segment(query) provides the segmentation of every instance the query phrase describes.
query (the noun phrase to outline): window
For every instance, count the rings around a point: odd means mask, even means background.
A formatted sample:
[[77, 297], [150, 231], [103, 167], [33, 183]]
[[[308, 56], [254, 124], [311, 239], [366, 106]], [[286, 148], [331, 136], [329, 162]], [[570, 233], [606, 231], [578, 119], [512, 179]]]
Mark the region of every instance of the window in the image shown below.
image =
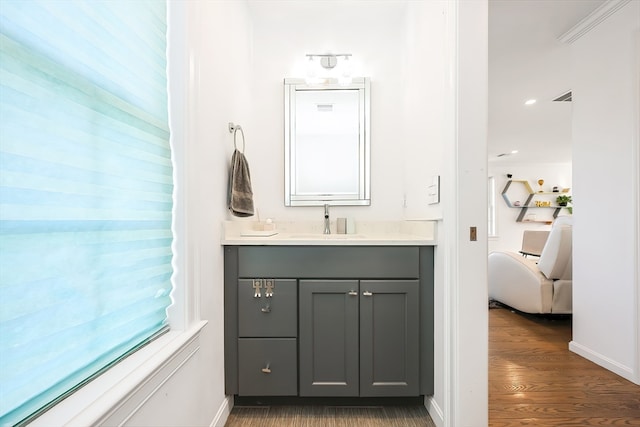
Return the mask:
[[488, 237], [497, 237], [496, 200], [496, 190], [495, 177], [492, 176], [488, 178]]
[[32, 416], [167, 329], [167, 308], [171, 305], [172, 251], [173, 166], [169, 140], [166, 64], [166, 4], [162, 1], [111, 2], [76, 2], [3, 0], [0, 16], [0, 425], [14, 425]]

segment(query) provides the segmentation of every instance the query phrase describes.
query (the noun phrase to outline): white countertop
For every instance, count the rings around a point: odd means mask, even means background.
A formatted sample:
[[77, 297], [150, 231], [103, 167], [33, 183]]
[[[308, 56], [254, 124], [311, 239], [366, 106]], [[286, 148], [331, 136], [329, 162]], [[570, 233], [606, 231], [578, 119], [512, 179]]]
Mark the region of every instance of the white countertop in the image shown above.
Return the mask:
[[268, 245], [307, 246], [311, 245], [338, 246], [432, 246], [436, 245], [436, 221], [378, 221], [356, 222], [356, 229], [354, 234], [336, 234], [335, 225], [332, 221], [332, 234], [326, 235], [322, 233], [322, 225], [321, 221], [305, 222], [282, 222], [265, 226], [274, 230], [264, 230], [265, 223], [245, 221], [224, 221], [221, 245]]

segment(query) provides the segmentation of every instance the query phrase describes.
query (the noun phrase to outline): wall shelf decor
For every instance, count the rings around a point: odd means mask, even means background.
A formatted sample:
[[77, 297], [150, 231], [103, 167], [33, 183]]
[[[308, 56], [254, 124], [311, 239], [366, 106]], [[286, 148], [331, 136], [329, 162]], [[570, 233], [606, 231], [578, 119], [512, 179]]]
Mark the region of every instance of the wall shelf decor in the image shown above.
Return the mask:
[[[534, 191], [528, 180], [518, 180], [514, 179], [507, 182], [501, 194], [508, 207], [516, 209], [521, 209], [515, 222], [533, 222], [551, 224], [565, 206], [559, 206], [554, 202], [559, 193], [555, 192]], [[522, 203], [518, 202], [512, 202], [508, 192], [516, 186], [522, 186], [520, 191], [525, 193], [526, 200]], [[537, 219], [537, 215], [529, 213], [529, 209], [553, 209], [552, 219]]]

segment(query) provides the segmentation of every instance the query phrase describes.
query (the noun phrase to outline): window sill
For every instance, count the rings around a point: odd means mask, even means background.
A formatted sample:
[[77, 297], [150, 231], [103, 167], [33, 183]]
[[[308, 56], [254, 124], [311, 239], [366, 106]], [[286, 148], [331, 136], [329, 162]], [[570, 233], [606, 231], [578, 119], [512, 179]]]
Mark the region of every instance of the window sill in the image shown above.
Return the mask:
[[129, 400], [141, 386], [152, 380], [162, 367], [170, 363], [182, 350], [194, 344], [197, 352], [197, 340], [202, 329], [208, 322], [202, 321], [193, 325], [185, 331], [171, 331], [131, 355], [62, 401], [30, 423], [30, 427], [45, 427], [53, 425], [64, 426], [80, 426], [95, 425], [111, 416]]

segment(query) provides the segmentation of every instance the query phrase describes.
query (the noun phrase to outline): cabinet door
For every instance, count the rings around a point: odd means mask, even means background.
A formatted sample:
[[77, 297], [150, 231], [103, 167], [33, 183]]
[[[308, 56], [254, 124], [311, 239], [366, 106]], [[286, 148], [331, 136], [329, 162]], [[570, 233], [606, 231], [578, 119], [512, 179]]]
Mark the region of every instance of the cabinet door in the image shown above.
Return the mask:
[[419, 396], [419, 288], [417, 280], [392, 281], [388, 280], [362, 280], [360, 286], [360, 396]]
[[299, 388], [300, 396], [359, 396], [358, 386], [358, 280], [301, 280], [299, 287]]

